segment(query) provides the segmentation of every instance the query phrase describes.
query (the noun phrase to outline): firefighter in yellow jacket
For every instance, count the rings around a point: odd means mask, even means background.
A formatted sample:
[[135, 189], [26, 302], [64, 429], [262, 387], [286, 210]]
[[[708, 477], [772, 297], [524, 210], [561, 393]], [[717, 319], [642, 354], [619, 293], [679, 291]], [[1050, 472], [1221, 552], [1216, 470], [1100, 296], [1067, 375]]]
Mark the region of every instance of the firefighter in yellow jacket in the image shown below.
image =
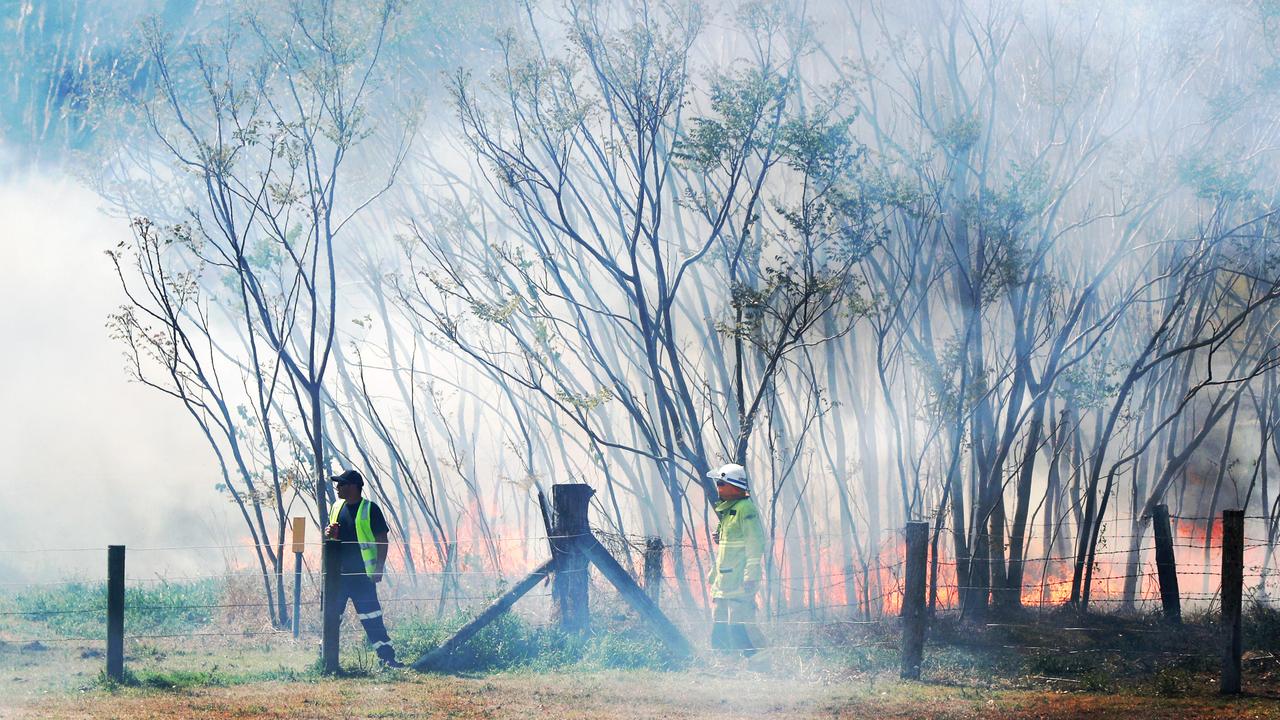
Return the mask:
[[745, 468], [736, 464], [727, 464], [709, 473], [708, 478], [715, 480], [719, 500], [714, 509], [720, 521], [712, 538], [718, 542], [715, 564], [708, 579], [714, 608], [711, 641], [713, 649], [742, 650], [749, 656], [765, 645], [756, 623], [756, 596], [762, 576], [762, 557], [765, 551], [763, 526], [756, 507], [750, 496]]

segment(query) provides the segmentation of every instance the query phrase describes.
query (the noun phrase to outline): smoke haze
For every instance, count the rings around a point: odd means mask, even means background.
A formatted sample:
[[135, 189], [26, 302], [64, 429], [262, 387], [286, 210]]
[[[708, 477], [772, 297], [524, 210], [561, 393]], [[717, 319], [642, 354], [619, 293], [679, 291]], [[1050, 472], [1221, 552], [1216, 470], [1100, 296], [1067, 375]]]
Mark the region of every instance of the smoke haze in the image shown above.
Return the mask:
[[[0, 554], [0, 576], [14, 582], [75, 576], [98, 577], [105, 573], [105, 546], [112, 543], [139, 546], [210, 544], [212, 538], [240, 537], [227, 510], [232, 507], [212, 491], [217, 479], [208, 447], [193, 425], [179, 421], [165, 397], [126, 379], [119, 344], [109, 339], [103, 320], [119, 304], [119, 287], [103, 252], [129, 235], [125, 223], [100, 211], [98, 197], [69, 177], [32, 172], [6, 177], [0, 187], [0, 217], [5, 218], [4, 244], [9, 258], [0, 268], [4, 300], [0, 308], [0, 332], [7, 348], [0, 355], [0, 393], [7, 411], [0, 418], [0, 452], [6, 517], [0, 545], [6, 550], [103, 547], [103, 554], [71, 553], [56, 559], [13, 553]], [[190, 569], [195, 558], [168, 557], [155, 566], [145, 553], [130, 555], [131, 573]]]

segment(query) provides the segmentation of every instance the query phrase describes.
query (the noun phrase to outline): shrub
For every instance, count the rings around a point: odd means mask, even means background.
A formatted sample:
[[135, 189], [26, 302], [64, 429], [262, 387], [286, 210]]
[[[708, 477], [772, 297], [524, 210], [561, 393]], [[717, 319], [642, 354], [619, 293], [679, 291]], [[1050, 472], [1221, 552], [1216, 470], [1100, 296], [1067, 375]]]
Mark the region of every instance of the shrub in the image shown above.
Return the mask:
[[1280, 653], [1280, 609], [1270, 606], [1261, 598], [1253, 597], [1247, 606], [1243, 620], [1244, 644], [1247, 649], [1269, 652], [1275, 654]]
[[665, 669], [670, 666], [671, 660], [665, 648], [657, 638], [648, 633], [632, 632], [607, 632], [588, 638], [585, 644], [580, 663], [592, 669]]
[[1190, 693], [1195, 683], [1195, 677], [1185, 669], [1177, 668], [1164, 668], [1157, 672], [1153, 678], [1155, 694], [1165, 697], [1181, 697]]

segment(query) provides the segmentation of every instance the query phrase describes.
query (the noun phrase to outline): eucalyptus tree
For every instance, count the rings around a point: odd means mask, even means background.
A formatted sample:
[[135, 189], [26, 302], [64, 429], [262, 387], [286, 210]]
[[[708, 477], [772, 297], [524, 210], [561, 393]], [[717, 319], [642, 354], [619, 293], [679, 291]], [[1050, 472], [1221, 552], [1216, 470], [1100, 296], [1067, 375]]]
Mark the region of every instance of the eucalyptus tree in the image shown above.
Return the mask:
[[102, 74], [110, 73], [118, 82], [137, 88], [149, 82], [147, 65], [133, 52], [132, 31], [152, 10], [176, 37], [185, 34], [196, 22], [198, 3], [193, 0], [175, 0], [153, 10], [141, 3], [108, 6], [88, 0], [69, 0], [53, 3], [7, 3], [1, 11], [7, 39], [0, 49], [0, 73], [4, 78], [5, 103], [0, 109], [0, 134], [13, 161], [7, 169], [17, 169], [26, 161], [42, 163], [51, 168], [73, 166], [74, 153], [91, 148], [98, 124], [94, 96]]
[[[215, 338], [220, 312], [217, 299], [202, 289], [209, 266], [183, 251], [195, 241], [181, 226], [164, 228], [142, 218], [133, 222], [133, 243], [123, 243], [108, 252], [128, 302], [107, 321], [112, 337], [122, 342], [130, 378], [178, 400], [206, 438], [216, 457], [223, 488], [238, 508], [253, 542], [253, 550], [262, 578], [270, 619], [278, 627], [288, 626], [289, 614], [284, 585], [284, 535], [294, 474], [275, 438], [279, 366], [265, 367], [255, 355], [252, 367], [228, 363]], [[254, 385], [258, 393], [251, 411], [237, 402], [244, 390], [226, 376]]]
[[[147, 131], [155, 153], [121, 152], [123, 182], [134, 176], [187, 179], [170, 187], [181, 198], [169, 222], [180, 223], [193, 238], [187, 247], [207, 266], [220, 272], [227, 289], [225, 300], [242, 317], [248, 354], [268, 353], [281, 363], [296, 394], [296, 409], [303, 422], [311, 456], [311, 493], [318, 516], [325, 516], [327, 501], [324, 384], [335, 348], [338, 289], [336, 253], [351, 220], [383, 191], [397, 168], [393, 163], [381, 184], [347, 185], [348, 165], [358, 147], [376, 132], [368, 105], [378, 84], [379, 64], [397, 8], [393, 1], [376, 4], [299, 0], [280, 7], [260, 9], [175, 48], [155, 21], [143, 31], [145, 58], [154, 80], [141, 94], [125, 90], [125, 107]], [[150, 198], [126, 206], [135, 213], [157, 205]], [[390, 132], [394, 143], [411, 129], [404, 123]]]
[[[128, 303], [111, 320], [114, 335], [124, 342], [131, 376], [180, 400], [209, 443], [223, 477], [219, 486], [240, 508], [261, 569], [272, 623], [289, 621], [284, 589], [286, 532], [293, 503], [300, 499], [322, 519], [325, 514], [328, 439], [324, 383], [334, 350], [337, 297], [336, 246], [350, 222], [386, 185], [348, 186], [348, 156], [372, 134], [366, 105], [377, 85], [376, 70], [397, 8], [301, 0], [217, 17], [151, 17], [132, 38], [136, 53], [98, 69], [82, 98], [95, 140], [90, 176], [114, 207], [134, 218], [135, 243], [111, 252]], [[406, 122], [390, 144], [404, 144]]]
[[[852, 318], [845, 310], [854, 290], [848, 271], [877, 239], [872, 214], [858, 188], [861, 151], [848, 132], [849, 121], [828, 104], [802, 110], [793, 71], [801, 41], [786, 44], [778, 59], [712, 73], [704, 90], [690, 64], [690, 50], [702, 31], [701, 15], [664, 6], [571, 2], [564, 8], [569, 46], [560, 53], [506, 39], [502, 65], [488, 85], [459, 74], [454, 89], [461, 128], [484, 168], [503, 217], [495, 219], [471, 205], [440, 203], [413, 224], [410, 260], [417, 271], [402, 284], [402, 300], [427, 326], [503, 385], [537, 397], [597, 448], [652, 468], [665, 492], [677, 544], [686, 536], [689, 484], [708, 502], [716, 493], [704, 475], [718, 451], [725, 460], [749, 462], [752, 434], [774, 398], [776, 379], [803, 348], [829, 339], [822, 331], [827, 317], [842, 317], [831, 334], [845, 333]], [[688, 118], [689, 108], [704, 108], [704, 115]], [[776, 31], [756, 24], [745, 32]], [[708, 327], [720, 335], [706, 344]], [[721, 336], [733, 350], [721, 354]]]
[[[1280, 296], [1280, 275], [1272, 271], [1255, 272], [1257, 256], [1272, 258], [1265, 263], [1274, 264], [1276, 241], [1274, 215], [1270, 213], [1232, 226], [1218, 213], [1201, 236], [1171, 258], [1176, 266], [1165, 274], [1170, 280], [1156, 326], [1126, 369], [1104, 424], [1100, 424], [1087, 479], [1084, 530], [1077, 545], [1071, 600], [1088, 606], [1091, 575], [1106, 506], [1112, 496], [1118, 472], [1146, 452], [1167, 427], [1182, 420], [1186, 426], [1174, 453], [1172, 444], [1154, 485], [1133, 511], [1140, 518], [1149, 518], [1154, 506], [1161, 501], [1186, 464], [1229, 411], [1234, 419], [1243, 394], [1254, 380], [1280, 368], [1280, 344], [1276, 340], [1276, 309]], [[1178, 387], [1177, 400], [1153, 428], [1134, 438], [1132, 451], [1115, 460], [1106, 452], [1129, 397], [1140, 380], [1166, 363], [1185, 362], [1187, 383]], [[1234, 253], [1243, 236], [1260, 245], [1261, 252]], [[1186, 419], [1187, 410], [1199, 402], [1199, 418]], [[1104, 484], [1100, 485], [1106, 461], [1112, 460]]]
[[[837, 347], [852, 355], [869, 341], [875, 350], [877, 372], [869, 377], [889, 430], [891, 461], [862, 466], [868, 491], [878, 489], [877, 470], [891, 469], [899, 502], [909, 516], [935, 512], [935, 537], [948, 522], [964, 609], [979, 616], [993, 597], [1002, 607], [1019, 604], [1033, 520], [1033, 489], [1047, 459], [1054, 493], [1062, 492], [1061, 465], [1067, 436], [1081, 438], [1082, 399], [1117, 392], [1116, 368], [1132, 359], [1111, 342], [1121, 330], [1144, 337], [1154, 329], [1135, 316], [1161, 289], [1162, 273], [1185, 268], [1159, 264], [1166, 244], [1185, 232], [1190, 212], [1172, 158], [1214, 147], [1216, 136], [1186, 129], [1196, 98], [1187, 77], [1219, 61], [1199, 47], [1189, 53], [1174, 29], [1116, 16], [1104, 4], [1035, 8], [1007, 4], [979, 8], [960, 3], [922, 2], [895, 9], [871, 4], [849, 8], [854, 41], [846, 52], [828, 44], [823, 53], [827, 67], [845, 76], [876, 171], [876, 191], [890, 209], [889, 234], [860, 266], [875, 302], [868, 328]], [[1081, 486], [1080, 505], [1067, 507], [1081, 524], [1080, 543], [1099, 529], [1095, 475], [1071, 473], [1068, 487]], [[1095, 465], [1105, 462], [1107, 443], [1073, 443], [1074, 451]], [[911, 401], [912, 376], [930, 389], [928, 402]], [[1060, 521], [1045, 517], [1046, 537], [1061, 534]], [[1061, 518], [1064, 508], [1056, 500], [1050, 507]]]
[[[1145, 399], [1121, 412], [1122, 433], [1100, 423], [1089, 466], [1087, 502], [1091, 501], [1103, 468], [1107, 468], [1102, 502], [1104, 506], [1119, 472], [1131, 475], [1132, 528], [1124, 601], [1131, 606], [1139, 572], [1137, 542], [1149, 525], [1151, 509], [1169, 496], [1185, 503], [1205, 465], [1216, 461], [1215, 479], [1209, 497], [1191, 499], [1192, 516], [1213, 515], [1225, 500], [1223, 484], [1252, 425], [1263, 428], [1241, 399], [1275, 372], [1268, 336], [1273, 319], [1276, 245], [1274, 237], [1274, 164], [1267, 159], [1280, 126], [1272, 108], [1275, 86], [1268, 78], [1267, 48], [1273, 45], [1265, 7], [1227, 5], [1190, 11], [1192, 15], [1233, 42], [1223, 43], [1197, 32], [1166, 33], [1172, 74], [1183, 79], [1179, 95], [1151, 113], [1176, 127], [1159, 151], [1174, 158], [1175, 167], [1166, 174], [1177, 215], [1166, 222], [1173, 237], [1161, 249], [1160, 269], [1181, 268], [1167, 274], [1158, 288], [1163, 305], [1149, 303], [1126, 330], [1150, 342], [1117, 379], [1116, 401], [1132, 403], [1140, 391]], [[1072, 597], [1087, 604], [1097, 544], [1087, 549], [1078, 546]], [[1094, 517], [1094, 544], [1103, 520]], [[1223, 444], [1219, 451], [1209, 451], [1209, 440]], [[1126, 387], [1135, 372], [1137, 389]], [[1258, 498], [1263, 509], [1270, 500]]]
[[[276, 539], [262, 562], [268, 576], [283, 545], [283, 510], [266, 511], [307, 474], [312, 506], [323, 517], [325, 465], [335, 457], [365, 466], [397, 525], [408, 565], [459, 568], [458, 543], [474, 534], [491, 565], [502, 563], [494, 504], [508, 486], [549, 532], [543, 489], [548, 477], [600, 479], [599, 510], [613, 531], [674, 532], [676, 548], [710, 544], [708, 466], [727, 460], [749, 466], [770, 533], [768, 607], [819, 602], [823, 569], [836, 553], [844, 599], [870, 615], [888, 577], [885, 533], [909, 518], [933, 517], [933, 603], [950, 553], [966, 615], [1018, 606], [1031, 574], [1071, 548], [1073, 600], [1086, 605], [1115, 498], [1133, 504], [1128, 566], [1138, 568], [1146, 511], [1170, 494], [1187, 495], [1189, 467], [1214, 454], [1209, 508], [1227, 500], [1239, 444], [1256, 417], [1261, 441], [1244, 496], [1275, 521], [1265, 469], [1275, 430], [1275, 230], [1267, 192], [1276, 118], [1209, 90], [1240, 74], [1248, 98], [1270, 98], [1255, 51], [1265, 30], [1247, 30], [1239, 50], [1219, 42], [1253, 16], [1240, 7], [1180, 9], [1214, 33], [1190, 43], [1183, 28], [1100, 2], [1041, 7], [921, 1], [898, 7], [855, 3], [813, 24], [786, 3], [743, 2], [717, 45], [735, 59], [724, 66], [699, 61], [710, 23], [697, 6], [570, 0], [500, 38], [491, 68], [473, 54], [449, 81], [454, 119], [408, 155], [417, 120], [381, 103], [438, 63], [396, 5], [297, 0], [173, 47], [154, 26], [145, 38], [150, 95], [123, 83], [149, 141], [121, 146], [109, 193], [138, 216], [138, 247], [116, 257], [132, 306], [115, 319], [138, 376], [177, 397], [207, 432], [255, 532]], [[414, 183], [383, 195], [408, 162]], [[1042, 533], [1043, 566], [1030, 548]], [[839, 542], [818, 539], [838, 526]]]
[[[1089, 41], [1097, 26], [1070, 27], [1073, 17], [1030, 18], [1016, 7], [986, 13], [961, 5], [938, 4], [933, 20], [908, 26], [908, 43], [887, 42], [905, 25], [901, 14], [865, 7], [850, 18], [861, 41], [841, 69], [858, 88], [851, 94], [869, 128], [880, 169], [882, 194], [898, 210], [890, 240], [865, 263], [867, 282], [885, 299], [873, 323], [879, 393], [890, 420], [900, 503], [908, 514], [924, 514], [926, 498], [940, 510], [949, 505], [954, 553], [966, 607], [979, 612], [986, 606], [989, 585], [1016, 589], [998, 597], [1017, 604], [1030, 503], [1031, 471], [1055, 377], [1072, 364], [1062, 356], [1073, 343], [1077, 354], [1088, 350], [1076, 326], [1086, 304], [1121, 256], [1119, 250], [1106, 253], [1075, 284], [1077, 296], [1064, 295], [1055, 265], [1084, 229], [1104, 214], [1124, 215], [1132, 210], [1125, 201], [1097, 211], [1081, 200], [1082, 179], [1095, 174], [1101, 148], [1129, 119], [1103, 75], [1077, 60], [1089, 53], [1118, 68], [1122, 52], [1105, 56]], [[919, 365], [934, 397], [925, 427], [903, 412], [903, 382], [891, 382], [908, 360]], [[919, 457], [935, 442], [943, 442], [937, 487], [921, 486]], [[1012, 518], [1007, 517], [1005, 486], [1016, 477]], [[1015, 462], [1014, 448], [1022, 441], [1023, 462]]]

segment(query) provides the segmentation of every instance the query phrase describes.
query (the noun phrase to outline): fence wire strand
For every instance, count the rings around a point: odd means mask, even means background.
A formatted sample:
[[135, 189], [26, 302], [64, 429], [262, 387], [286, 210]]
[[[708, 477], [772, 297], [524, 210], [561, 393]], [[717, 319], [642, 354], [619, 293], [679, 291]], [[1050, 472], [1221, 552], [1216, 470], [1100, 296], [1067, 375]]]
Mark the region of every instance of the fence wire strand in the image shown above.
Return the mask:
[[[833, 547], [823, 539], [842, 536], [837, 533], [809, 533], [787, 540], [817, 553], [815, 562], [792, 564], [780, 552], [771, 566], [774, 602], [765, 602], [765, 617], [745, 623], [790, 641], [768, 647], [795, 650], [842, 650], [898, 646], [894, 640], [861, 640], [823, 644], [812, 642], [804, 634], [823, 630], [874, 633], [899, 626], [890, 603], [902, 603], [906, 559], [883, 561], [889, 539], [903, 537], [902, 528], [889, 528], [880, 533], [875, 562], [849, 557], [842, 570], [826, 571], [820, 553]], [[1160, 600], [1150, 530], [1139, 534], [1105, 534], [1102, 546], [1087, 554], [1095, 561], [1088, 588], [1105, 594], [1088, 599], [1090, 605], [1150, 606]], [[523, 573], [498, 567], [445, 566], [439, 569], [390, 569], [382, 575], [397, 585], [441, 580], [439, 594], [389, 595], [381, 600], [384, 605], [418, 603], [450, 606], [493, 601], [510, 577]], [[1028, 580], [1017, 589], [1025, 605], [1043, 609], [1064, 604], [1049, 592], [1068, 585], [1084, 589], [1084, 578], [1049, 576], [1050, 568], [1066, 569], [1079, 563], [1080, 553], [1021, 557]], [[1203, 540], [1179, 536], [1173, 544], [1179, 558], [1178, 577], [1211, 579], [1221, 573], [1208, 556], [1221, 551], [1222, 532], [1216, 518], [1170, 515], [1177, 524], [1208, 522]], [[1177, 650], [1015, 643], [947, 637], [937, 641], [948, 646], [1073, 655], [1106, 654], [1187, 658], [1212, 655]], [[960, 582], [956, 577], [963, 563], [954, 559], [930, 557], [928, 568], [941, 570], [931, 586], [941, 610], [954, 608], [967, 591], [999, 592], [1002, 588]], [[210, 602], [167, 604], [126, 604], [125, 613], [177, 613], [196, 611], [295, 607], [292, 602]], [[126, 633], [124, 639], [135, 642], [155, 639], [293, 637], [289, 629]], [[279, 572], [229, 570], [221, 573], [125, 578], [133, 586], [201, 581], [290, 576], [284, 568]], [[433, 541], [431, 546], [456, 548], [465, 544], [492, 547], [495, 543], [524, 542], [543, 552], [556, 540], [575, 538], [571, 535], [533, 535]], [[264, 550], [283, 561], [292, 543], [128, 547], [130, 552], [166, 552], [196, 550]], [[0, 611], [0, 616], [38, 622], [45, 618], [106, 615], [106, 605], [84, 607]], [[983, 623], [982, 628], [992, 631], [1021, 628], [1084, 634], [1111, 632], [1112, 628], [1081, 626], [1060, 627], [1039, 623]], [[683, 575], [665, 571], [656, 576], [667, 593], [680, 586], [702, 588], [704, 579], [692, 563]], [[103, 635], [61, 635], [0, 640], [3, 644], [103, 643]], [[0, 582], [0, 588], [42, 588], [77, 585], [105, 589], [106, 579], [83, 578], [45, 582]], [[707, 606], [668, 603], [664, 609], [678, 613], [682, 626], [696, 628], [709, 622]], [[1248, 564], [1242, 576], [1261, 591], [1280, 581], [1267, 564]], [[640, 555], [651, 537], [597, 533], [603, 540]], [[73, 547], [65, 548], [5, 548], [0, 553], [10, 555], [102, 552], [105, 548]], [[303, 555], [307, 593], [313, 598], [319, 593], [319, 575], [307, 560], [323, 542], [309, 542]], [[672, 554], [708, 553], [713, 546], [662, 540], [667, 567]], [[1181, 591], [1178, 596], [1184, 601], [1217, 603], [1220, 592]], [[841, 586], [853, 590], [854, 602], [821, 602]], [[1273, 547], [1269, 538], [1245, 537], [1244, 551]], [[858, 619], [825, 616], [844, 613], [876, 613], [882, 617]], [[552, 591], [532, 591], [524, 596], [541, 602], [553, 598]], [[298, 599], [297, 607], [313, 610], [323, 604], [319, 599]], [[1158, 634], [1165, 630], [1124, 627], [1125, 634]], [[1137, 516], [1106, 518], [1107, 523], [1146, 520]], [[1113, 597], [1121, 582], [1131, 597]], [[930, 534], [948, 531], [948, 527], [930, 525]], [[524, 564], [542, 562], [537, 551]], [[554, 624], [526, 624], [530, 628], [552, 628]], [[1118, 556], [1131, 556], [1137, 561], [1110, 560]], [[584, 568], [558, 572], [562, 574], [589, 571]], [[1109, 544], [1128, 542], [1134, 547], [1116, 547]], [[487, 582], [492, 591], [475, 592]], [[314, 627], [301, 632], [313, 638]], [[805, 607], [791, 607], [799, 599]]]

